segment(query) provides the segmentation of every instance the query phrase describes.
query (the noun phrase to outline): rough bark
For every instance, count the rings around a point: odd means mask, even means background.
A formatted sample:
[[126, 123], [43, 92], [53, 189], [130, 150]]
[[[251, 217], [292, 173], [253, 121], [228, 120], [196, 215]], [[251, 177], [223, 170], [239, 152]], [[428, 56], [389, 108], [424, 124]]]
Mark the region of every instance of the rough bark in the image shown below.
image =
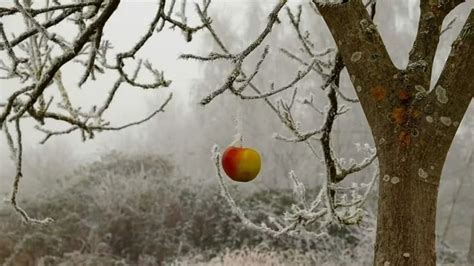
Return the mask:
[[[379, 157], [381, 176], [379, 187], [379, 200], [376, 243], [375, 248], [375, 265], [436, 265], [436, 239], [435, 235], [436, 219], [436, 207], [439, 184], [443, 163], [450, 145], [449, 140], [443, 141], [442, 145], [438, 145], [437, 138], [422, 135], [417, 136], [409, 135], [409, 143], [406, 148], [399, 148], [406, 144], [395, 138], [379, 145]], [[430, 134], [430, 131], [423, 134]]]
[[372, 131], [378, 151], [381, 181], [379, 187], [379, 203], [377, 233], [375, 249], [375, 265], [436, 265], [436, 239], [435, 235], [436, 206], [440, 177], [446, 156], [460, 122], [473, 96], [474, 88], [472, 77], [474, 73], [474, 14], [472, 10], [460, 35], [453, 44], [451, 53], [436, 86], [429, 92], [432, 65], [440, 35], [441, 25], [445, 16], [455, 7], [463, 1], [454, 0], [441, 2], [424, 0], [420, 1], [421, 14], [418, 35], [410, 55], [410, 63], [406, 69], [400, 70], [395, 68], [385, 48], [377, 29], [360, 0], [352, 0], [337, 6], [320, 6], [314, 1], [330, 30], [349, 73]]

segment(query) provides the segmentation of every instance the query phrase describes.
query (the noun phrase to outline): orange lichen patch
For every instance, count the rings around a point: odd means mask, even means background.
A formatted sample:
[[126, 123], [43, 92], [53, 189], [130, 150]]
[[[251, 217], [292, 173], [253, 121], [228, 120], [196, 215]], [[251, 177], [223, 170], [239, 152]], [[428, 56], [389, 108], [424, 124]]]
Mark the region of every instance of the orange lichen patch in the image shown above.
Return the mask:
[[399, 141], [401, 146], [403, 147], [407, 147], [409, 146], [411, 141], [411, 137], [409, 133], [410, 132], [402, 131], [401, 131], [399, 135]]
[[419, 118], [421, 114], [421, 112], [416, 109], [412, 108], [411, 110], [410, 108], [410, 113], [411, 117], [415, 118]]
[[372, 95], [375, 99], [377, 101], [382, 101], [380, 100], [386, 99], [385, 98], [387, 94], [386, 89], [381, 86], [377, 86], [372, 89]]
[[398, 92], [398, 97], [401, 101], [405, 101], [410, 99], [411, 97], [410, 93], [407, 90], [403, 89]]
[[406, 112], [405, 108], [401, 107], [397, 107], [392, 110], [392, 114], [391, 115], [393, 119], [393, 121], [397, 124], [402, 124], [406, 122]]

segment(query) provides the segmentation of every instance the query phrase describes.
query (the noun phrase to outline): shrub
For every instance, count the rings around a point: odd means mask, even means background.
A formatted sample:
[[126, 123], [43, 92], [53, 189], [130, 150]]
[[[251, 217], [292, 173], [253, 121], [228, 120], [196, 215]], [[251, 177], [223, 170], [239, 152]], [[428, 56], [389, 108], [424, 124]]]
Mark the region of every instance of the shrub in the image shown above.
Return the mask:
[[[165, 263], [191, 263], [199, 261], [209, 263], [245, 262], [266, 263], [286, 264], [297, 257], [304, 264], [335, 262], [342, 266], [344, 261], [371, 262], [374, 232], [355, 227], [334, 227], [329, 230], [329, 236], [321, 239], [284, 237], [277, 239], [247, 230], [230, 210], [214, 185], [197, 185], [190, 178], [183, 176], [167, 159], [156, 155], [126, 155], [118, 153], [112, 153], [102, 157], [100, 161], [82, 167], [73, 173], [65, 183], [55, 185], [48, 194], [41, 197], [36, 201], [24, 203], [32, 215], [48, 214], [54, 216], [56, 222], [47, 226], [34, 226], [21, 223], [20, 218], [9, 209], [0, 212], [1, 219], [8, 222], [0, 224], [0, 230], [3, 234], [0, 241], [0, 262], [9, 265], [34, 264], [54, 265], [64, 263], [79, 265], [111, 265], [124, 264], [153, 265]], [[293, 202], [292, 191], [271, 189], [257, 192], [244, 196], [234, 186], [233, 192], [239, 200], [238, 204], [249, 211], [250, 219], [258, 223], [268, 222], [266, 213], [280, 214]], [[374, 226], [374, 218], [368, 218], [369, 228]]]

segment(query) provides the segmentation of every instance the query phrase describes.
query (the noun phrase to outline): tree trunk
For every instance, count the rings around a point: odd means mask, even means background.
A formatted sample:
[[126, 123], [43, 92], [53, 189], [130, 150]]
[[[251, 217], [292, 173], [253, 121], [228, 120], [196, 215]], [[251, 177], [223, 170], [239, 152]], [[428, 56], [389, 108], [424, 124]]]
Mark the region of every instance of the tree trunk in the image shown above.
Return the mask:
[[399, 133], [391, 135], [398, 136], [387, 143], [378, 146], [380, 171], [379, 199], [376, 242], [375, 247], [375, 265], [421, 265], [425, 266], [436, 265], [436, 234], [435, 236], [438, 188], [443, 165], [453, 137], [452, 135], [441, 134], [439, 130], [424, 130], [420, 135], [406, 134], [410, 129], [398, 129]]
[[431, 84], [432, 68], [440, 36], [444, 19], [453, 9], [464, 1], [420, 1], [420, 13], [419, 30], [409, 57], [409, 64], [402, 70], [395, 67], [385, 47], [382, 39], [373, 20], [361, 0], [347, 1], [340, 5], [322, 5], [321, 1], [313, 0], [330, 31], [340, 52], [372, 131], [377, 148], [380, 170], [378, 220], [374, 263], [378, 265], [419, 265], [428, 266], [436, 264], [436, 251], [435, 222], [437, 197], [440, 178], [446, 156], [457, 129], [474, 95], [474, 84], [471, 79], [474, 74], [474, 35], [472, 29], [474, 22], [474, 10], [471, 10], [462, 30], [458, 37], [451, 46], [451, 52], [435, 85]]
[[[413, 158], [406, 158], [403, 163], [401, 157], [394, 157], [386, 161], [380, 160], [381, 173], [392, 173], [381, 176], [379, 187], [379, 199], [375, 261], [375, 265], [436, 265], [436, 240], [435, 236], [436, 210], [438, 187], [438, 183], [432, 183], [419, 175], [418, 170], [413, 164]], [[439, 180], [440, 173], [434, 173]], [[390, 161], [401, 162], [395, 165]]]

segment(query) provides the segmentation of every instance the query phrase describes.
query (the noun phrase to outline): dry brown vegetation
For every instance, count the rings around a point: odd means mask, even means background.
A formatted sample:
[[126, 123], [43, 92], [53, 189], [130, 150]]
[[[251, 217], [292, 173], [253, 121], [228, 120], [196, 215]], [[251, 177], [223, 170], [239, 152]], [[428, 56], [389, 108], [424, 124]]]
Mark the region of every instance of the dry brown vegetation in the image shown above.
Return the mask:
[[[54, 214], [56, 223], [44, 226], [25, 224], [10, 208], [2, 209], [0, 216], [3, 222], [0, 226], [0, 262], [6, 265], [153, 265], [166, 264], [189, 265], [244, 265], [284, 265], [290, 262], [297, 262], [302, 265], [352, 265], [353, 261], [361, 264], [370, 263], [374, 233], [356, 226], [330, 230], [328, 238], [316, 240], [284, 237], [277, 239], [247, 230], [230, 211], [214, 186], [189, 185], [189, 177], [182, 176], [169, 160], [155, 155], [126, 155], [119, 153], [112, 153], [105, 156], [99, 161], [78, 169], [66, 184], [53, 184], [48, 194], [24, 203], [31, 211], [32, 215]], [[255, 210], [252, 217], [255, 221], [263, 222], [265, 212], [282, 212], [292, 199], [291, 190], [269, 190], [257, 192], [241, 198], [240, 204], [249, 210]], [[456, 254], [447, 252], [450, 261], [456, 258]], [[374, 224], [367, 224], [369, 230]], [[367, 221], [373, 223], [373, 217]], [[239, 192], [232, 187], [234, 193]]]

